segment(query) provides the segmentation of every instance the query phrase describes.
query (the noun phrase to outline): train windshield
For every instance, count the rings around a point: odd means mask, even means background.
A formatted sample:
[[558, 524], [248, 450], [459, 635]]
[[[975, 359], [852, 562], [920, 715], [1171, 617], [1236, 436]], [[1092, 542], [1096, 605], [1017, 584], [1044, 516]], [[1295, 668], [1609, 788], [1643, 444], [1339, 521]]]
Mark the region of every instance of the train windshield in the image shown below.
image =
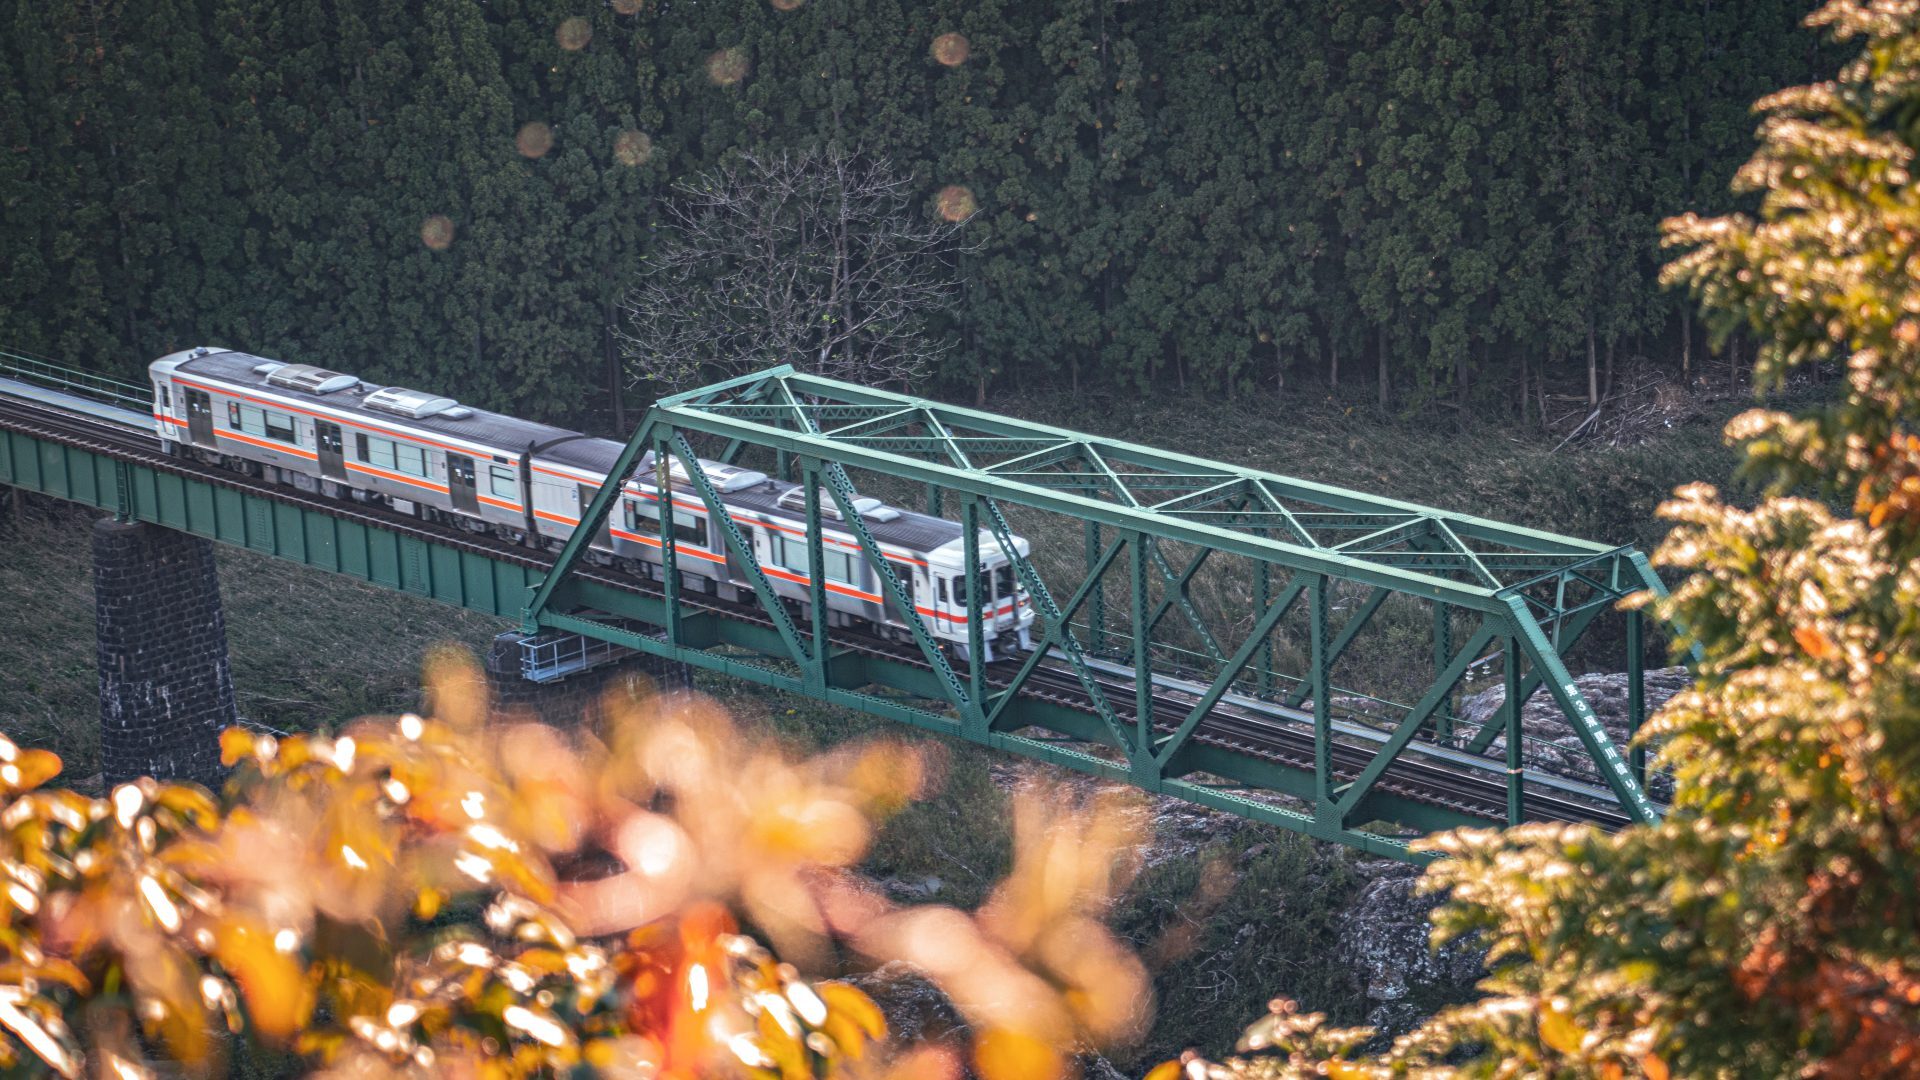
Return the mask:
[[[991, 608], [996, 601], [1013, 595], [1015, 588], [1014, 570], [1009, 563], [995, 568], [981, 570], [976, 577], [980, 590], [982, 608]], [[963, 606], [968, 603], [967, 579], [964, 574], [953, 578], [953, 604]]]

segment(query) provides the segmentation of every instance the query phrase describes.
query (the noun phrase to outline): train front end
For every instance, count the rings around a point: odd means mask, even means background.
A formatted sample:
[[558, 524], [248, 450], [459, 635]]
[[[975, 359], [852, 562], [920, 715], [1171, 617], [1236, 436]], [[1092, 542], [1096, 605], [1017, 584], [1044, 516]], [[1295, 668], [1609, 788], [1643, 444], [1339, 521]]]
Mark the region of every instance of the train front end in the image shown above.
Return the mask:
[[[973, 636], [968, 626], [975, 592], [982, 617], [981, 637], [988, 663], [1031, 649], [1034, 614], [1030, 595], [1016, 567], [993, 535], [982, 531], [978, 544], [978, 571], [970, 581], [965, 566], [964, 539], [956, 539], [928, 553], [929, 573], [938, 583], [935, 628], [966, 659]], [[1017, 559], [1029, 559], [1031, 547], [1023, 537], [1013, 536], [1011, 541]]]

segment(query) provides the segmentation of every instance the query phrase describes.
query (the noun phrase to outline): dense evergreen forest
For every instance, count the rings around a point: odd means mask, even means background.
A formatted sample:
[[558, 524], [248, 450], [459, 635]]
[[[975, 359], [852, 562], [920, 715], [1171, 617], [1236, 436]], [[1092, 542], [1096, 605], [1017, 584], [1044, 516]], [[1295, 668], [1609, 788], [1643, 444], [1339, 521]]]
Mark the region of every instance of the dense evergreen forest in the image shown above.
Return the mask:
[[1602, 394], [1613, 371], [1643, 357], [1678, 376], [1727, 378], [1680, 298], [1656, 287], [1657, 221], [1676, 210], [1726, 208], [1726, 181], [1751, 151], [1756, 96], [1833, 67], [1815, 35], [1798, 28], [1809, 0], [731, 0], [491, 0], [0, 0], [0, 345], [122, 373], [174, 347], [218, 343], [456, 393], [472, 402], [558, 419], [597, 409], [619, 365], [610, 321], [642, 262], [670, 186], [737, 148], [840, 144], [887, 157], [925, 189], [925, 212], [975, 206], [940, 391], [968, 397], [1037, 383], [1126, 391], [1173, 385], [1252, 395], [1305, 380], [1361, 387], [1399, 409], [1446, 402], [1523, 417], [1542, 385], [1573, 395]]

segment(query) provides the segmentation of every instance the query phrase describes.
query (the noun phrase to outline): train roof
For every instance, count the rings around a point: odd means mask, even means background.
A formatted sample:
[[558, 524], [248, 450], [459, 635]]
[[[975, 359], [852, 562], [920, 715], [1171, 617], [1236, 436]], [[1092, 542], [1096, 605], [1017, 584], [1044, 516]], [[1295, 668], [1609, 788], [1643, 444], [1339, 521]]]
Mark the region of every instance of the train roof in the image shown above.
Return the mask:
[[[515, 456], [531, 445], [551, 444], [538, 452], [536, 459], [605, 476], [609, 473], [623, 447], [618, 442], [466, 406], [424, 416], [406, 416], [367, 403], [382, 386], [356, 380], [355, 386], [323, 392], [300, 385], [303, 380], [321, 386], [334, 382], [331, 372], [311, 371], [316, 378], [269, 380], [274, 371], [289, 365], [252, 354], [225, 350], [197, 351], [164, 358], [177, 372], [204, 377], [288, 400], [306, 403], [399, 428], [443, 435]], [[899, 516], [886, 521], [869, 518], [864, 521], [878, 543], [927, 553], [960, 539], [963, 530], [958, 522], [897, 507], [888, 507]], [[728, 492], [723, 497], [730, 504], [803, 526], [805, 513], [779, 506], [779, 499], [800, 485], [778, 480], [768, 481]], [[643, 477], [649, 469], [650, 450], [635, 471]], [[691, 491], [691, 486], [675, 482], [675, 488]], [[825, 523], [832, 529], [837, 524], [829, 517]], [[418, 394], [418, 400], [434, 400]]]
[[[323, 393], [269, 381], [272, 371], [255, 370], [266, 365], [281, 365], [280, 361], [234, 351], [211, 351], [197, 355], [185, 354], [174, 366], [174, 370], [189, 375], [197, 375], [293, 401], [306, 403], [385, 424], [448, 436], [515, 455], [530, 445], [574, 436], [540, 455], [565, 464], [581, 463], [575, 467], [596, 468], [585, 461], [599, 462], [603, 450], [581, 444], [602, 443], [619, 453], [619, 444], [580, 437], [579, 433], [467, 406], [457, 410], [457, 415], [405, 416], [368, 404], [368, 399], [383, 386], [363, 381], [354, 387]], [[595, 470], [604, 473], [614, 458], [609, 455]]]
[[535, 460], [551, 462], [603, 475], [610, 473], [624, 445], [604, 438], [582, 436], [549, 447], [535, 455]]
[[[900, 516], [889, 522], [867, 518], [864, 522], [876, 541], [882, 544], [926, 553], [962, 537], [962, 526], [957, 522], [896, 507], [888, 507]], [[804, 526], [805, 515], [779, 506], [779, 499], [801, 485], [775, 480], [770, 480], [757, 486], [727, 493], [726, 503]], [[823, 526], [845, 532], [844, 525], [823, 514]], [[835, 506], [830, 497], [822, 497], [822, 507]]]

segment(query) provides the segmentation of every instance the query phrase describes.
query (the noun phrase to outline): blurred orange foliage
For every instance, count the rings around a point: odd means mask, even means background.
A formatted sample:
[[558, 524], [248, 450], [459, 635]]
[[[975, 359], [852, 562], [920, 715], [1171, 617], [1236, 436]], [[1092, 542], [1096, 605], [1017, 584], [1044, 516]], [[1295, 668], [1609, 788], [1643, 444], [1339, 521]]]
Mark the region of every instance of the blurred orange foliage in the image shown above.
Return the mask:
[[[0, 1029], [0, 1068], [38, 1062], [59, 1075], [159, 1076], [175, 1063], [216, 1075], [240, 1043], [296, 1056], [323, 1077], [517, 1077], [589, 1068], [598, 1075], [662, 1079], [708, 1077], [959, 1080], [967, 1057], [985, 1080], [1072, 1077], [1076, 1051], [1127, 1044], [1142, 1032], [1151, 1005], [1146, 970], [1099, 919], [1135, 871], [1141, 807], [1107, 795], [1061, 807], [1033, 786], [1016, 795], [1014, 870], [979, 913], [895, 907], [857, 872], [880, 822], [921, 793], [929, 769], [918, 750], [893, 740], [856, 744], [803, 760], [739, 731], [720, 707], [700, 696], [616, 693], [604, 703], [599, 731], [565, 731], [492, 714], [484, 678], [467, 654], [447, 650], [427, 664], [428, 715], [366, 718], [337, 733], [278, 738], [232, 728], [220, 740], [232, 776], [220, 797], [192, 785], [138, 781], [98, 799], [43, 787], [59, 773], [57, 757], [0, 740]], [[973, 1030], [973, 1046], [889, 1046], [880, 1010], [848, 983], [802, 979], [853, 958], [914, 963], [948, 994]]]

